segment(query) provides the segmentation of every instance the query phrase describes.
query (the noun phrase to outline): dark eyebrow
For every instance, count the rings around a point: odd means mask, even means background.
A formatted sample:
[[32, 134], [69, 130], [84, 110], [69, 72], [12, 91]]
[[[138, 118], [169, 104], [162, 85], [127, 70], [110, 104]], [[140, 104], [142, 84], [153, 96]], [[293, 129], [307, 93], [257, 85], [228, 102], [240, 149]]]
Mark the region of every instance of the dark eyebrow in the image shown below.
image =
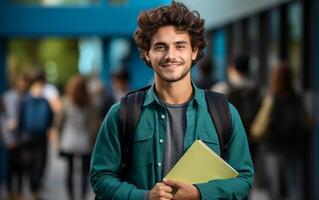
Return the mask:
[[[157, 42], [152, 45], [155, 46], [162, 45], [167, 46], [167, 44], [163, 42]], [[188, 44], [188, 42], [184, 41], [178, 41], [174, 43], [177, 45], [186, 44]]]
[[162, 45], [166, 46], [167, 45], [163, 42], [157, 42], [153, 44], [153, 46], [157, 46]]
[[179, 45], [182, 44], [189, 44], [185, 41], [178, 41], [174, 43], [177, 44]]

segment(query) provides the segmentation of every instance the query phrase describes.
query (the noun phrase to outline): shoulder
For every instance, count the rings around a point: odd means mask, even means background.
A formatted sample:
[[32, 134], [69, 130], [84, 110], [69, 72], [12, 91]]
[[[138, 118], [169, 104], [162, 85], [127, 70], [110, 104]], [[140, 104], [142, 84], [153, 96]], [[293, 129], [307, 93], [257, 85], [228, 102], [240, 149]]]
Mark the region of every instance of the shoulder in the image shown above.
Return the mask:
[[10, 90], [5, 92], [2, 94], [3, 101], [5, 101], [5, 103], [9, 103], [13, 101], [18, 98], [18, 95], [14, 90]]
[[105, 116], [108, 117], [109, 116], [110, 117], [118, 115], [118, 113], [120, 106], [120, 102], [116, 102], [118, 103], [113, 104], [110, 109], [107, 115]]
[[44, 97], [50, 100], [52, 100], [59, 97], [59, 95], [60, 95], [58, 90], [54, 85], [50, 84], [47, 83], [47, 85], [46, 83], [43, 89], [43, 93]]
[[228, 102], [230, 112], [233, 124], [239, 121], [241, 121], [240, 116], [237, 109], [233, 104]]
[[239, 112], [237, 110], [236, 108], [232, 103], [228, 102], [229, 108], [232, 115], [233, 115]]
[[120, 106], [120, 102], [113, 104], [109, 110], [103, 122], [104, 126], [106, 125], [107, 126], [113, 125], [118, 123], [118, 114]]
[[110, 135], [117, 135], [118, 133], [118, 119], [119, 103], [115, 103], [117, 104], [112, 105], [105, 117], [101, 125], [98, 136], [99, 135], [101, 135], [100, 137], [104, 138], [106, 137], [110, 137]]

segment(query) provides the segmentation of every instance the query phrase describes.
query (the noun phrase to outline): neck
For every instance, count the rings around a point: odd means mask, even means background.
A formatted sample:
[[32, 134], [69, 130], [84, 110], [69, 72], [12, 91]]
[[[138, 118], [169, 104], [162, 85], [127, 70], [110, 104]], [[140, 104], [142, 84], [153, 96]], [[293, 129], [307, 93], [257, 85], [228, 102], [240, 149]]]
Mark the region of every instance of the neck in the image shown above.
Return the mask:
[[187, 102], [192, 98], [193, 94], [193, 89], [190, 78], [183, 81], [171, 82], [156, 81], [156, 78], [155, 80], [155, 87], [157, 95], [165, 102], [171, 104], [182, 104]]

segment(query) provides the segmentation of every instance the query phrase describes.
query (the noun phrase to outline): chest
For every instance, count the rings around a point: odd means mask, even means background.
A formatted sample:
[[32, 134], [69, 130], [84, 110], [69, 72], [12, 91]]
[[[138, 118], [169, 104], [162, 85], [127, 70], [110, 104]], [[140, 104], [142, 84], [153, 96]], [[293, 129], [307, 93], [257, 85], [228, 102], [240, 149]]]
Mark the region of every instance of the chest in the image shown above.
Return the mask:
[[[164, 110], [149, 110], [147, 109], [142, 112], [140, 120], [135, 130], [132, 153], [133, 158], [132, 161], [132, 173], [134, 174], [138, 173], [142, 178], [144, 174], [147, 177], [154, 176], [154, 181], [157, 182], [162, 179], [161, 174], [162, 174], [163, 158], [165, 151], [165, 142], [167, 133], [168, 113]], [[210, 148], [218, 154], [220, 154], [220, 150], [217, 133], [209, 114], [205, 109], [188, 109], [185, 113], [185, 131], [183, 140], [183, 154], [195, 140], [199, 139], [206, 143]]]

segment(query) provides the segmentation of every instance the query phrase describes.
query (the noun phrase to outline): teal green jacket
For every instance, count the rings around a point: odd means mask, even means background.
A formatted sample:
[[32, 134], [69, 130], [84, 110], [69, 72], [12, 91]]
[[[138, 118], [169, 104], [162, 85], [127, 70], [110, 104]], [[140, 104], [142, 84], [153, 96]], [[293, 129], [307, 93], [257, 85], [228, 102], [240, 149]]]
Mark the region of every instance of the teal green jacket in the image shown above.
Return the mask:
[[[164, 145], [166, 129], [167, 124], [166, 119], [167, 114], [164, 107], [155, 94], [153, 86], [146, 94], [140, 119], [136, 128], [132, 154], [133, 158], [132, 165], [124, 181], [119, 176], [121, 168], [121, 151], [119, 138], [118, 117], [119, 103], [113, 105], [105, 118], [98, 134], [91, 161], [90, 181], [93, 189], [98, 198], [102, 200], [108, 200], [112, 199], [119, 200], [142, 200], [147, 191], [153, 188], [157, 182], [161, 182], [162, 178], [162, 162], [164, 154]], [[224, 199], [242, 199], [247, 196], [253, 181], [253, 166], [248, 146], [247, 137], [238, 113], [234, 107], [230, 103], [230, 107], [232, 118], [232, 132], [228, 147], [227, 157], [227, 161], [232, 167], [238, 171], [239, 176], [235, 178], [223, 180], [213, 180], [206, 183], [196, 184], [203, 200]], [[211, 119], [205, 99], [204, 91], [194, 87], [194, 96], [188, 106], [186, 113], [186, 130], [184, 138], [184, 153], [195, 140], [199, 139], [206, 143], [210, 148], [218, 154], [220, 154], [220, 150], [218, 138], [215, 128]]]

